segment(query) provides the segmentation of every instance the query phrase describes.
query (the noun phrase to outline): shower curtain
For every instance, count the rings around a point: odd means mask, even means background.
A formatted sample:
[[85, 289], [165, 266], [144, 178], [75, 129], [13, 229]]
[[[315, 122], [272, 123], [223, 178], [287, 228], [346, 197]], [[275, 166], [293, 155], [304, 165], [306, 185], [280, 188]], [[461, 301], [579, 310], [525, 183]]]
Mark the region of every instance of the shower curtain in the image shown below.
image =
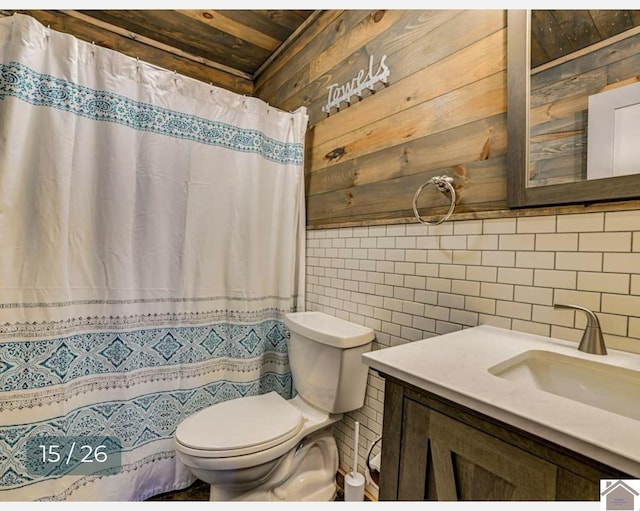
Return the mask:
[[[244, 97], [152, 66], [44, 27], [29, 16], [15, 15], [0, 22], [0, 500], [141, 500], [159, 493], [186, 487], [194, 479], [174, 455], [173, 434], [179, 421], [204, 407], [231, 398], [274, 391], [288, 399], [292, 392], [282, 315], [303, 308], [304, 272], [304, 220], [303, 141], [307, 123], [306, 111], [282, 112], [257, 99]], [[89, 464], [71, 472], [52, 457], [66, 458], [72, 449], [71, 438], [88, 443], [113, 441], [109, 453], [121, 456], [112, 468], [102, 470], [99, 445], [89, 445]]]

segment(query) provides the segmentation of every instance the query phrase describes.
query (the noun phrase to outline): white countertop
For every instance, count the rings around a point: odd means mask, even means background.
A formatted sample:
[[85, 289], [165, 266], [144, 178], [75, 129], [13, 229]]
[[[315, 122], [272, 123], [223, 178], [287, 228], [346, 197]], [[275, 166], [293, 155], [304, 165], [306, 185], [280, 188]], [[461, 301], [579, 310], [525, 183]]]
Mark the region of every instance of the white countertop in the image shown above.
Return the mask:
[[545, 350], [597, 362], [640, 371], [640, 356], [610, 349], [605, 357], [578, 352], [576, 343], [488, 326], [479, 326], [444, 335], [363, 354], [363, 362], [372, 368], [393, 377], [514, 426], [599, 461], [640, 479], [640, 421], [636, 420], [540, 390], [528, 388], [489, 373], [489, 368], [529, 350]]

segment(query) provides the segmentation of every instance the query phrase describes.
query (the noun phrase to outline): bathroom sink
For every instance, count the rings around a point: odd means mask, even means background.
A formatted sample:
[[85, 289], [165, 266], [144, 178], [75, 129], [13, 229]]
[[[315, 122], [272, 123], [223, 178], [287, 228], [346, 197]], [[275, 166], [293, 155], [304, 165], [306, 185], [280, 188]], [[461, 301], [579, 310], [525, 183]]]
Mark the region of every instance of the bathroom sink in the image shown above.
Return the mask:
[[488, 369], [491, 374], [516, 383], [524, 387], [540, 390], [589, 405], [640, 421], [640, 371], [615, 366], [544, 350], [529, 350], [496, 365]]
[[373, 351], [362, 356], [369, 366], [384, 375], [404, 382], [430, 393], [583, 455], [635, 477], [640, 477], [640, 444], [638, 438], [640, 420], [640, 354], [619, 350], [610, 345], [607, 355], [601, 356], [579, 351], [575, 342], [500, 328], [487, 325], [482, 325], [431, 338]]

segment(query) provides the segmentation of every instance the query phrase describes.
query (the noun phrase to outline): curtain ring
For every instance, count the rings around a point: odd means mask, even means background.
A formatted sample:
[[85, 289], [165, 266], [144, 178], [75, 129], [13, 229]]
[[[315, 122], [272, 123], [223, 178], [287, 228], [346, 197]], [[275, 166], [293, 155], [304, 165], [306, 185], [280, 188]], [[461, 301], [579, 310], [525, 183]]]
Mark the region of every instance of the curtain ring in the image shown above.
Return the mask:
[[[455, 208], [456, 197], [456, 193], [452, 183], [455, 181], [451, 177], [444, 175], [440, 176], [434, 176], [428, 181], [422, 184], [417, 190], [413, 199], [413, 209], [414, 215], [419, 222], [429, 225], [439, 225], [449, 219]], [[440, 192], [446, 195], [448, 192], [451, 196], [451, 203], [449, 209], [443, 218], [435, 222], [430, 222], [422, 219], [418, 211], [417, 205], [417, 201], [424, 188], [430, 184], [434, 184]]]

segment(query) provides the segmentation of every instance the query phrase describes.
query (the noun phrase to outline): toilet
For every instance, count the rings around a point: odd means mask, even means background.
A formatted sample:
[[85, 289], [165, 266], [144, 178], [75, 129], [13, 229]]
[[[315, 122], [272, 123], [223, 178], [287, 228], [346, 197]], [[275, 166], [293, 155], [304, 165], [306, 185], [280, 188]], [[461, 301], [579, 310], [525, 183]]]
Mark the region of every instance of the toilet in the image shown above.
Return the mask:
[[371, 350], [374, 333], [372, 329], [320, 312], [287, 313], [283, 319], [291, 334], [287, 342], [294, 389], [297, 393], [293, 399], [286, 400], [274, 392], [230, 400], [213, 405], [191, 415], [178, 425], [174, 439], [178, 459], [199, 479], [211, 485], [210, 501], [332, 501], [336, 494], [335, 476], [338, 469], [338, 450], [330, 427], [342, 418], [342, 414], [363, 407], [369, 368], [361, 362], [361, 355]]

